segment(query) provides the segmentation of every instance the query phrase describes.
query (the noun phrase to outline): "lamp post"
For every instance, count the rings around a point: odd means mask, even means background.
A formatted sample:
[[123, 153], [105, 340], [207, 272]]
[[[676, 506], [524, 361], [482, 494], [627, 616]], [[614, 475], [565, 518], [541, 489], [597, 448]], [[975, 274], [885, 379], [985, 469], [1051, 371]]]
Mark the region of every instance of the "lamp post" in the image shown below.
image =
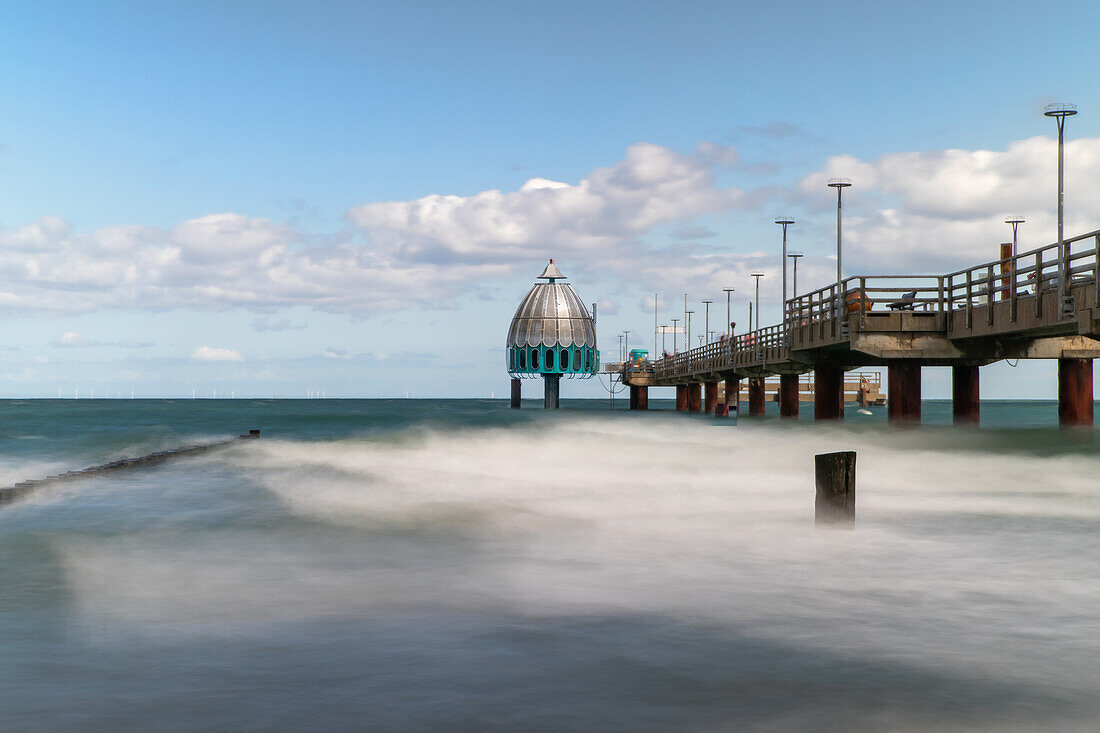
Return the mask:
[[691, 329], [687, 324], [687, 294], [684, 293], [684, 347], [685, 351], [691, 351]]
[[1064, 126], [1066, 118], [1077, 114], [1076, 105], [1063, 103], [1056, 103], [1045, 106], [1044, 116], [1056, 118], [1058, 130], [1058, 158], [1057, 181], [1057, 217], [1059, 293], [1061, 297], [1068, 293], [1068, 286], [1066, 274], [1065, 250], [1063, 226], [1064, 186]]
[[851, 179], [847, 178], [832, 178], [827, 180], [827, 186], [835, 188], [837, 192], [837, 243], [836, 247], [837, 273], [837, 285], [839, 294], [839, 285], [842, 279], [842, 229], [841, 224], [842, 202], [842, 190], [852, 185]]
[[667, 326], [663, 326], [659, 328], [661, 336], [662, 348], [662, 359], [666, 351], [666, 340]]
[[1018, 224], [1025, 223], [1025, 219], [1021, 215], [1008, 216], [1004, 221], [1007, 224], [1011, 224], [1013, 234], [1012, 241], [1013, 248], [1012, 251], [1014, 257], [1018, 254], [1018, 241], [1017, 234]]
[[[656, 352], [656, 342], [659, 329], [658, 322], [658, 294], [654, 293], [654, 336], [652, 346], [653, 351]], [[655, 360], [658, 356], [654, 353], [651, 360]]]
[[759, 282], [764, 273], [758, 271], [750, 273], [755, 279], [756, 323], [755, 335], [753, 340], [757, 357], [759, 359], [760, 347], [759, 320], [760, 320], [759, 297]]
[[624, 353], [625, 357], [629, 357], [629, 335], [630, 331], [626, 330], [624, 333], [625, 340]]
[[755, 296], [756, 326], [755, 330], [759, 330], [760, 311], [759, 308], [759, 285], [760, 279], [765, 274], [762, 272], [757, 271], [750, 273], [755, 280]]
[[677, 335], [678, 329], [677, 324], [680, 320], [676, 318], [672, 318], [671, 320], [673, 324], [673, 334], [674, 338], [673, 345], [673, 354], [677, 353]]
[[620, 362], [625, 361], [623, 354], [623, 334], [618, 334], [619, 344]]
[[787, 251], [787, 227], [795, 222], [792, 217], [786, 216], [780, 216], [775, 219], [775, 223], [782, 227], [782, 253], [781, 257], [782, 275], [782, 292], [781, 315], [784, 326], [784, 333], [786, 333], [786, 320], [785, 315], [786, 311], [787, 291], [787, 269], [786, 265]]
[[803, 252], [799, 251], [792, 251], [787, 256], [792, 259], [793, 277], [792, 285], [793, 297], [798, 297], [797, 280], [797, 265], [798, 259], [804, 256]]
[[705, 306], [705, 325], [704, 334], [709, 340], [709, 305], [714, 301], [711, 299], [703, 299], [702, 302]]
[[[791, 259], [791, 298], [799, 298], [799, 259], [802, 255], [802, 252], [790, 252], [786, 255]], [[799, 310], [798, 318], [802, 319], [802, 308], [800, 305]]]
[[727, 337], [732, 338], [733, 334], [731, 315], [731, 294], [736, 290], [733, 288], [725, 288], [723, 289], [727, 294], [727, 316], [726, 323]]

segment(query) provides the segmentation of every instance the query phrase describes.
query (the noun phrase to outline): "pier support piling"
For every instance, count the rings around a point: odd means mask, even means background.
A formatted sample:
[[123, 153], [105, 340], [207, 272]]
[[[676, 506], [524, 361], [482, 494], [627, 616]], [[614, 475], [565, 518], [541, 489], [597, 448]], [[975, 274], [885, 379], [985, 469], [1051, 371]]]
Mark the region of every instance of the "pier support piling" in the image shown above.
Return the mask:
[[510, 406], [514, 409], [518, 409], [521, 407], [522, 385], [522, 380], [518, 378], [513, 378], [511, 381], [511, 399]]
[[710, 414], [714, 413], [718, 402], [717, 396], [718, 390], [718, 382], [706, 382], [704, 385], [704, 401], [703, 410], [706, 414]]
[[978, 425], [980, 420], [979, 375], [979, 366], [955, 365], [952, 368], [952, 389], [953, 423], [957, 425]]
[[701, 411], [702, 403], [701, 384], [697, 383], [691, 383], [686, 386], [687, 392], [687, 412], [697, 413]]
[[559, 409], [559, 397], [560, 375], [556, 374], [546, 374], [544, 377], [544, 409]]
[[736, 416], [739, 416], [740, 394], [741, 377], [734, 377], [725, 380], [725, 402], [728, 410], [732, 410]]
[[1058, 363], [1058, 401], [1059, 423], [1062, 427], [1081, 426], [1091, 426], [1093, 422], [1093, 360], [1081, 358], [1059, 358]]
[[676, 411], [687, 411], [688, 407], [687, 392], [687, 384], [676, 385]]
[[765, 380], [761, 377], [754, 377], [749, 379], [748, 389], [749, 407], [749, 416], [765, 416]]
[[840, 419], [843, 417], [843, 369], [836, 367], [820, 367], [814, 371], [814, 420]]
[[799, 413], [799, 379], [798, 375], [790, 374], [784, 374], [780, 376], [779, 397], [780, 417], [797, 418]]
[[815, 513], [815, 524], [852, 528], [855, 520], [855, 481], [856, 451], [844, 451], [815, 455], [816, 490]]
[[921, 419], [921, 367], [919, 361], [892, 361], [888, 366], [888, 418], [891, 423], [919, 423]]
[[648, 410], [648, 386], [638, 386], [630, 385], [630, 410]]

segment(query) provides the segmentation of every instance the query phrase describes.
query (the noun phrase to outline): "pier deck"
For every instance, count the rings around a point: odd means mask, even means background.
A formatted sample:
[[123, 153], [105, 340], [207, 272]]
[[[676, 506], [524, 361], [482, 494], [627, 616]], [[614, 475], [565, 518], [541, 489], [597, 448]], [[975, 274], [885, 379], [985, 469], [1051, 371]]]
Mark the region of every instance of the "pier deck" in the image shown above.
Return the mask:
[[[907, 368], [919, 399], [919, 366], [977, 367], [1003, 359], [1092, 359], [1100, 355], [1100, 229], [1065, 240], [1064, 263], [1060, 268], [1057, 243], [945, 275], [898, 275], [854, 276], [786, 301], [785, 322], [658, 359], [646, 368], [628, 364], [620, 374], [624, 383], [634, 386], [678, 386], [781, 375], [795, 375], [828, 370], [832, 380], [841, 379], [844, 371], [862, 367], [887, 365], [899, 381], [903, 374], [894, 367]], [[1086, 385], [1091, 404], [1091, 377]]]

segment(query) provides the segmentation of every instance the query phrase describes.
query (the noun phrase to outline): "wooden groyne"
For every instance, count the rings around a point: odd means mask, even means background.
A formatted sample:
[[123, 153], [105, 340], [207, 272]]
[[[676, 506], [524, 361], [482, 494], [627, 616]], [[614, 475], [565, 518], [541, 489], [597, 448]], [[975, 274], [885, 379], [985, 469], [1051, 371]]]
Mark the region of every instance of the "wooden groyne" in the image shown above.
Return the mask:
[[70, 471], [37, 479], [19, 482], [10, 487], [0, 488], [0, 505], [6, 505], [35, 491], [47, 487], [74, 480], [89, 478], [127, 469], [160, 465], [177, 458], [199, 455], [244, 440], [260, 438], [260, 430], [251, 430], [246, 434], [241, 435], [236, 438], [206, 444], [182, 446], [178, 448], [152, 453], [144, 456], [122, 459], [76, 471]]

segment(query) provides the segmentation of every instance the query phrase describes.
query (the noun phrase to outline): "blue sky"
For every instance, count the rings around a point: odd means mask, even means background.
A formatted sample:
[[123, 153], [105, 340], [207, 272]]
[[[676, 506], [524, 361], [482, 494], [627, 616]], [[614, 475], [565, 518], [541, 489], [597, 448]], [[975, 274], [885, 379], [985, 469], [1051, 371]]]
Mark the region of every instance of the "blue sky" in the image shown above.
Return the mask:
[[[314, 388], [338, 396], [482, 396], [507, 388], [501, 348], [511, 313], [548, 256], [555, 256], [586, 301], [601, 301], [601, 349], [617, 354], [616, 332], [630, 328], [647, 347], [653, 320], [645, 299], [720, 298], [723, 285], [749, 291], [751, 269], [765, 269], [763, 321], [778, 317], [777, 212], [795, 216], [790, 245], [806, 251], [799, 280], [816, 288], [829, 279], [832, 225], [827, 175], [850, 175], [845, 272], [947, 271], [995, 257], [1006, 213], [1025, 213], [1020, 242], [1033, 246], [1053, 240], [1053, 124], [1040, 114], [1048, 101], [1072, 101], [1082, 110], [1067, 128], [1067, 231], [1099, 229], [1100, 122], [1095, 75], [1100, 10], [1091, 3], [559, 3], [5, 3], [0, 46], [0, 291], [7, 338], [0, 355], [0, 395], [82, 393], [303, 395]], [[1054, 396], [1053, 363], [987, 367], [986, 396]], [[949, 394], [943, 370], [926, 370], [926, 396]], [[567, 386], [566, 395], [599, 395], [595, 381]]]

